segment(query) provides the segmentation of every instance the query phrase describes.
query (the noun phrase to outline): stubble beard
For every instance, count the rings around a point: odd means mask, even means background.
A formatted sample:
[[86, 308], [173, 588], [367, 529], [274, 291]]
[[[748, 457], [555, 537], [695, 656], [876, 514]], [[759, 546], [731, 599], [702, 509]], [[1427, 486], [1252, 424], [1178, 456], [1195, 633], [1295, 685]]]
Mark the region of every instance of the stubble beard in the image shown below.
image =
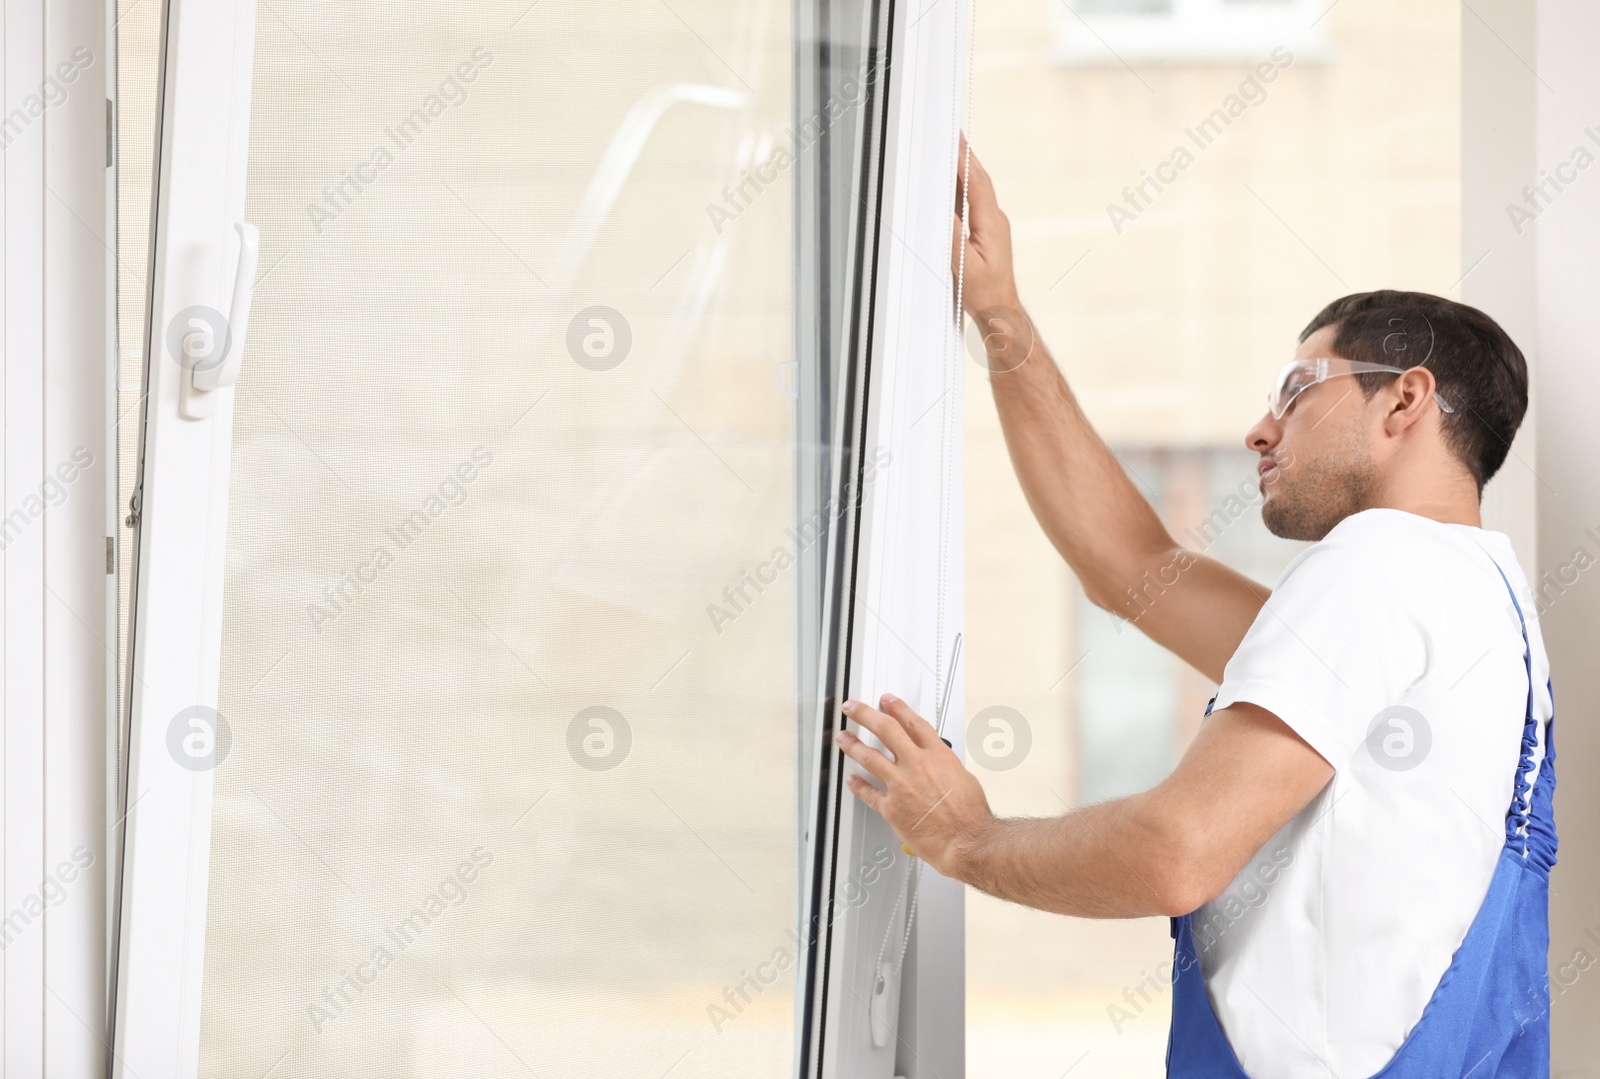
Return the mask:
[[1308, 462], [1302, 459], [1296, 461], [1293, 480], [1288, 482], [1281, 470], [1273, 486], [1273, 496], [1265, 500], [1262, 507], [1263, 523], [1272, 534], [1281, 538], [1303, 541], [1320, 541], [1343, 519], [1372, 506], [1378, 473], [1370, 457], [1361, 452], [1353, 460], [1347, 457], [1336, 466], [1324, 461]]

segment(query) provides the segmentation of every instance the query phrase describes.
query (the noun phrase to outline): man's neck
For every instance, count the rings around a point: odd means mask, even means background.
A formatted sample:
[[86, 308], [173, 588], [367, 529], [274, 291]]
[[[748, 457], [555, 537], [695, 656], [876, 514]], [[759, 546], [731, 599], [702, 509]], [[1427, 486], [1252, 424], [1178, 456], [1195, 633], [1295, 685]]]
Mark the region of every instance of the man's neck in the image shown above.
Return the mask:
[[1480, 494], [1470, 474], [1453, 471], [1446, 474], [1438, 473], [1396, 477], [1379, 492], [1373, 503], [1373, 508], [1391, 508], [1444, 523], [1482, 527]]

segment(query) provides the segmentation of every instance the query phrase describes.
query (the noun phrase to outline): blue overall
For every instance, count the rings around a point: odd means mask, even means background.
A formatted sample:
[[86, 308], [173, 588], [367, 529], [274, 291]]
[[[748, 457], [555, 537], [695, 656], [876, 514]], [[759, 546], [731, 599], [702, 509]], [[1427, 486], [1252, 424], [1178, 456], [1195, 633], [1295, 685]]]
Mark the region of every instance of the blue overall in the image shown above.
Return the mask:
[[[1545, 757], [1530, 795], [1527, 777], [1537, 745], [1531, 654], [1526, 622], [1514, 591], [1506, 580], [1522, 629], [1525, 665], [1529, 683], [1523, 733], [1512, 801], [1506, 815], [1505, 842], [1485, 899], [1417, 1023], [1392, 1059], [1372, 1079], [1538, 1079], [1549, 1076], [1548, 880], [1557, 849], [1553, 810], [1555, 748], [1550, 721], [1545, 724]], [[1175, 1079], [1247, 1079], [1217, 1019], [1204, 986], [1191, 926], [1191, 914], [1172, 920], [1175, 941], [1173, 1013], [1167, 1053], [1167, 1073]]]

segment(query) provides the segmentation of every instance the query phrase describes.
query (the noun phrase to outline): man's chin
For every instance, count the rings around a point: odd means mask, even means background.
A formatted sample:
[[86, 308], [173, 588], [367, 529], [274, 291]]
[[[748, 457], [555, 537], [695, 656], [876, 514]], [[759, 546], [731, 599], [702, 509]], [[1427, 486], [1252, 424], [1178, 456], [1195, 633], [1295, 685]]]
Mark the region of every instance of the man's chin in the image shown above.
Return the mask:
[[1293, 480], [1280, 475], [1274, 484], [1263, 483], [1262, 519], [1268, 530], [1277, 537], [1304, 542], [1319, 542], [1344, 519], [1372, 505], [1372, 493], [1376, 488], [1376, 475], [1368, 462], [1356, 461], [1334, 470], [1308, 463], [1297, 470]]
[[1304, 507], [1284, 498], [1281, 490], [1270, 493], [1264, 490], [1264, 498], [1261, 510], [1263, 523], [1269, 532], [1276, 537], [1295, 541], [1312, 542], [1321, 540], [1332, 527], [1332, 523], [1326, 523], [1306, 513]]

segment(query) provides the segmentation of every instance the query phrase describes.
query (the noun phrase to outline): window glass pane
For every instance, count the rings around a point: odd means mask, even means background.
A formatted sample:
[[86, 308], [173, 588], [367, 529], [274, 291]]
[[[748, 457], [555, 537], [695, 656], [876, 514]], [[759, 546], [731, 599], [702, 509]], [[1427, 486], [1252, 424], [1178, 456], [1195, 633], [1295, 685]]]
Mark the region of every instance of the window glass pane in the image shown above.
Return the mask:
[[201, 1050], [203, 1076], [752, 1076], [788, 1075], [794, 1048], [797, 655], [816, 644], [796, 631], [795, 402], [780, 389], [780, 365], [792, 359], [793, 213], [790, 169], [756, 170], [790, 125], [794, 57], [788, 5], [757, 0], [385, 5], [274, 0], [259, 4], [247, 215], [262, 231], [261, 270], [236, 402], [220, 705], [233, 741], [216, 774]]

